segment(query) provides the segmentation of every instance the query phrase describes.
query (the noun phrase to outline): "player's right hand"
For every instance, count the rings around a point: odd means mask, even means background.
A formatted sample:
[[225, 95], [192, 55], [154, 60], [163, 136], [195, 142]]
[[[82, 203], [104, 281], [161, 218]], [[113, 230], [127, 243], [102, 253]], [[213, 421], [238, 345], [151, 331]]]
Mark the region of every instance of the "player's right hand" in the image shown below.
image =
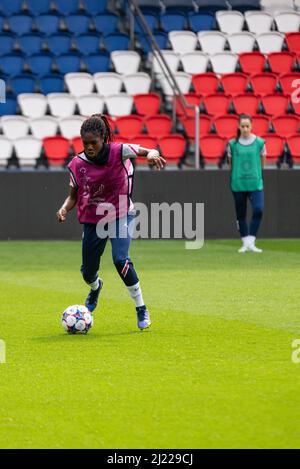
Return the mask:
[[67, 210], [65, 208], [61, 208], [61, 210], [60, 208], [56, 214], [57, 219], [60, 223], [65, 221], [66, 220]]

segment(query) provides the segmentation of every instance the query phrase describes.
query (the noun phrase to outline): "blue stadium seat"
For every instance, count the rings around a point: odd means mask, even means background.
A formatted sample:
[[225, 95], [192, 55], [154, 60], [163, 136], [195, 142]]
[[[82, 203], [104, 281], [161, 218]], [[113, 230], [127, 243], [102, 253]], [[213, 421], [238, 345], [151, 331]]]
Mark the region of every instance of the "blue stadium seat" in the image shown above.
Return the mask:
[[162, 28], [165, 32], [169, 32], [175, 30], [181, 30], [185, 28], [186, 22], [186, 17], [184, 14], [180, 13], [166, 13], [162, 15], [161, 16], [161, 24]]
[[13, 52], [14, 46], [16, 39], [16, 38], [15, 34], [7, 32], [5, 33], [1, 33], [0, 36], [0, 55], [5, 54], [7, 54]]
[[72, 52], [74, 53], [63, 54], [57, 57], [56, 59], [56, 63], [60, 73], [63, 74], [74, 72], [79, 72], [81, 67], [81, 56], [77, 53]]
[[[168, 36], [166, 33], [158, 32], [153, 34], [160, 49], [166, 49], [167, 47], [168, 40]], [[137, 35], [137, 39], [140, 44], [142, 48], [144, 53], [147, 54], [152, 50], [146, 37], [145, 36], [140, 34], [141, 35]]]
[[17, 111], [17, 101], [15, 96], [13, 95], [7, 95], [6, 97], [6, 101], [5, 103], [1, 103], [0, 108], [0, 116], [9, 115], [15, 115]]
[[211, 30], [214, 28], [215, 22], [215, 17], [213, 13], [205, 12], [201, 12], [197, 13], [190, 13], [188, 16], [189, 21], [191, 30], [195, 32]]
[[129, 44], [130, 40], [128, 35], [126, 34], [120, 33], [116, 33], [114, 34], [110, 34], [105, 36], [104, 39], [104, 44], [106, 48], [109, 52], [111, 52], [115, 50], [126, 50], [129, 48]]
[[23, 35], [18, 38], [18, 43], [21, 50], [25, 53], [29, 55], [33, 54], [38, 53], [42, 50], [43, 46], [44, 39], [44, 35], [40, 33], [28, 33]]
[[137, 2], [140, 8], [144, 14], [148, 14], [159, 15], [162, 10], [160, 0], [138, 0]]
[[23, 54], [13, 53], [9, 53], [11, 54], [6, 54], [1, 57], [1, 63], [0, 61], [2, 72], [10, 76], [15, 75], [22, 74], [25, 61]]
[[23, 75], [15, 75], [17, 76], [11, 78], [10, 81], [10, 85], [13, 91], [13, 93], [17, 95], [21, 93], [31, 93], [35, 92], [36, 84], [36, 77], [29, 75], [21, 74]]
[[76, 14], [70, 15], [65, 17], [65, 22], [67, 27], [69, 31], [70, 32], [74, 34], [81, 34], [89, 31], [90, 22], [91, 18], [87, 15], [82, 13], [80, 14]]
[[96, 30], [104, 35], [118, 31], [118, 25], [119, 17], [116, 15], [111, 13], [107, 13], [105, 14], [101, 14], [94, 17], [93, 20], [96, 27]]
[[41, 53], [37, 54], [34, 54], [26, 59], [32, 73], [38, 75], [45, 75], [50, 74], [52, 70], [53, 58], [52, 54], [46, 53]]
[[186, 12], [191, 11], [195, 11], [195, 5], [194, 0], [164, 0], [164, 4], [167, 9], [167, 12], [170, 12], [174, 10]]
[[238, 10], [242, 12], [244, 12], [250, 10], [260, 10], [261, 8], [260, 4], [260, 0], [229, 0], [229, 2], [233, 10]]
[[111, 56], [107, 53], [105, 52], [101, 52], [97, 54], [91, 54], [83, 58], [86, 65], [87, 69], [88, 72], [92, 74], [99, 72], [105, 72], [109, 71], [110, 57]]
[[215, 12], [219, 10], [227, 10], [228, 8], [228, 4], [227, 0], [196, 0], [196, 3], [198, 7], [200, 12], [206, 11], [207, 12]]
[[[148, 25], [152, 32], [156, 29], [157, 29], [158, 23], [158, 18], [156, 15], [150, 14], [146, 14], [145, 12], [144, 17]], [[144, 30], [140, 25], [138, 18], [137, 17], [134, 23], [134, 29], [136, 33], [143, 33], [144, 31]]]
[[54, 92], [63, 92], [64, 90], [64, 78], [62, 75], [58, 75], [50, 74], [52, 75], [47, 75], [40, 77], [39, 84], [40, 89], [42, 94], [46, 95], [46, 94]]
[[27, 3], [29, 11], [34, 15], [38, 15], [43, 13], [47, 13], [51, 11], [51, 0], [27, 0]]
[[88, 33], [79, 35], [75, 38], [75, 43], [79, 52], [83, 55], [86, 55], [95, 53], [99, 52], [99, 48], [101, 36], [100, 37], [99, 33], [93, 33], [92, 32]]
[[63, 0], [54, 0], [54, 3], [57, 11], [64, 15], [68, 15], [74, 13], [78, 11], [79, 3], [79, 1], [77, 0], [67, 0], [69, 1]]
[[25, 34], [31, 32], [32, 27], [33, 23], [33, 18], [31, 15], [23, 14], [17, 14], [11, 16], [7, 18], [9, 26], [11, 31], [20, 35]]
[[108, 0], [83, 0], [83, 5], [87, 13], [89, 13], [91, 15], [96, 15], [100, 13], [103, 13], [107, 11], [107, 6]]
[[72, 35], [69, 33], [60, 32], [60, 33], [53, 34], [47, 37], [47, 38], [46, 42], [49, 49], [52, 54], [57, 55], [64, 54], [69, 52], [71, 47]]
[[23, 0], [0, 0], [0, 11], [6, 16], [10, 16], [13, 14], [21, 13], [22, 12]]
[[36, 26], [39, 31], [48, 35], [54, 34], [55, 33], [59, 31], [60, 27], [61, 16], [53, 13], [54, 14], [42, 14], [38, 16], [35, 18], [35, 22]]
[[3, 16], [0, 12], [0, 30], [2, 33], [4, 24], [5, 19], [4, 14]]

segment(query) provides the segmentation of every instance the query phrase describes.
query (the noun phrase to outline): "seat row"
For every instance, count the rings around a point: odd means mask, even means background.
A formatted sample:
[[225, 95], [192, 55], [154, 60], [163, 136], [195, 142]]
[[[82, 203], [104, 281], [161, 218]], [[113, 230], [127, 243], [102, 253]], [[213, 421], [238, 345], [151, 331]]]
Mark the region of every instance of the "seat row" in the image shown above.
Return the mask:
[[28, 11], [35, 15], [52, 11], [57, 11], [62, 14], [67, 15], [78, 10], [84, 10], [93, 15], [99, 13], [107, 11], [108, 5], [108, 0], [36, 0], [10, 0], [9, 2], [6, 0], [0, 0], [0, 12], [4, 14], [9, 15], [22, 12], [23, 11]]

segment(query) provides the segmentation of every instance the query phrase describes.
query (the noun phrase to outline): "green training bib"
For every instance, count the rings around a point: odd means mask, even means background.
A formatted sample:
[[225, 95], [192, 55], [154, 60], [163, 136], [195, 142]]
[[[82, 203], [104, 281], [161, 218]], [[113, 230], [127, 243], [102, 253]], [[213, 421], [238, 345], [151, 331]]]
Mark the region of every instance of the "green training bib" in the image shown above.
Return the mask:
[[262, 138], [257, 137], [251, 145], [244, 145], [233, 139], [229, 141], [232, 156], [231, 159], [231, 189], [236, 192], [253, 191], [262, 190], [263, 188], [262, 168], [261, 161], [261, 152], [265, 143]]

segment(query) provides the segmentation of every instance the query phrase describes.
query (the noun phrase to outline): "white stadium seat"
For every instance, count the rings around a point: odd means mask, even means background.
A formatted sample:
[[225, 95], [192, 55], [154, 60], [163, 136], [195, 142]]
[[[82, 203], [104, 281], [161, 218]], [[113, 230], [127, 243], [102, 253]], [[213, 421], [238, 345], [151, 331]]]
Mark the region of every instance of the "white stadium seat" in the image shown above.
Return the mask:
[[264, 54], [268, 54], [274, 52], [279, 52], [282, 50], [282, 46], [284, 41], [284, 35], [278, 32], [272, 31], [274, 32], [263, 33], [256, 36], [256, 40], [258, 44], [260, 52]]
[[27, 117], [34, 118], [41, 117], [45, 115], [47, 108], [47, 98], [43, 94], [33, 93], [20, 93], [17, 98], [19, 105], [21, 109], [22, 114]]
[[0, 167], [6, 167], [8, 160], [12, 155], [13, 151], [13, 142], [9, 139], [6, 137], [2, 135], [0, 135]]
[[173, 50], [179, 54], [183, 54], [194, 51], [196, 49], [197, 43], [197, 37], [195, 33], [191, 31], [171, 31], [168, 36]]
[[248, 11], [246, 12], [245, 13], [245, 18], [249, 31], [255, 34], [260, 34], [265, 32], [269, 32], [271, 30], [273, 22], [273, 16], [269, 13], [265, 11]]
[[146, 73], [140, 72], [135, 73], [126, 75], [123, 76], [123, 82], [127, 93], [131, 95], [149, 93], [150, 88], [151, 84], [151, 80], [150, 76]]
[[115, 51], [111, 52], [111, 59], [115, 69], [117, 73], [123, 74], [127, 74], [134, 73], [138, 71], [141, 60], [141, 55], [134, 51], [121, 51]]
[[201, 46], [202, 52], [210, 54], [214, 54], [223, 51], [225, 47], [226, 43], [226, 39], [227, 39], [225, 34], [217, 31], [206, 31], [204, 32], [199, 32], [198, 35], [199, 42]]
[[17, 158], [18, 156], [20, 166], [31, 167], [35, 166], [36, 161], [39, 157], [41, 153], [42, 148], [42, 144], [41, 140], [36, 138], [32, 136], [23, 137], [15, 140], [14, 145]]
[[274, 19], [276, 23], [278, 31], [283, 33], [290, 32], [297, 32], [299, 31], [300, 23], [300, 14], [299, 12], [285, 11], [280, 11], [275, 13], [274, 14]]
[[87, 94], [89, 95], [82, 96], [78, 98], [77, 99], [77, 104], [79, 109], [79, 113], [83, 116], [91, 116], [92, 114], [96, 114], [104, 112], [103, 111], [105, 102], [104, 97], [100, 96], [97, 94]]
[[57, 134], [58, 127], [58, 123], [56, 118], [49, 116], [44, 116], [44, 117], [33, 119], [30, 121], [30, 125], [31, 131], [34, 137], [42, 140], [43, 139], [47, 137], [54, 136]]
[[235, 53], [252, 52], [254, 48], [255, 42], [255, 35], [252, 33], [242, 31], [244, 32], [236, 33], [232, 34], [228, 36], [228, 40], [230, 48], [231, 51]]
[[48, 102], [50, 109], [51, 115], [58, 117], [67, 117], [73, 115], [75, 111], [76, 101], [74, 97], [67, 93], [49, 93], [47, 96]]
[[261, 0], [261, 7], [266, 10], [272, 12], [273, 12], [281, 10], [285, 10], [289, 9], [290, 10], [294, 10], [294, 0]]
[[28, 118], [20, 116], [12, 115], [10, 116], [3, 116], [1, 119], [1, 125], [3, 132], [6, 137], [10, 139], [14, 139], [22, 137], [27, 135], [29, 130], [29, 122]]
[[182, 62], [184, 72], [191, 74], [195, 74], [202, 73], [206, 72], [208, 64], [209, 58], [208, 54], [204, 53], [200, 51], [195, 51], [185, 54], [184, 53], [181, 57], [181, 64]]
[[85, 117], [76, 115], [60, 119], [59, 124], [59, 128], [62, 135], [64, 137], [71, 140], [72, 139], [77, 136], [80, 135], [80, 131], [83, 121], [84, 123]]
[[238, 11], [233, 10], [225, 11], [227, 10], [223, 10], [221, 11], [217, 11], [216, 14], [216, 18], [219, 25], [221, 31], [225, 33], [230, 34], [241, 31], [243, 27], [244, 23], [244, 15]]
[[[188, 93], [190, 88], [191, 82], [191, 75], [184, 72], [178, 72], [174, 74], [174, 76], [181, 91], [183, 95], [184, 94]], [[173, 90], [167, 79], [163, 74], [158, 74], [157, 78], [160, 83], [164, 93], [167, 96], [173, 96]]]
[[93, 76], [88, 73], [67, 73], [65, 76], [65, 81], [67, 85], [69, 91], [73, 96], [78, 97], [83, 95], [88, 94], [93, 92], [94, 83]]
[[107, 96], [112, 94], [116, 94], [120, 93], [122, 86], [122, 77], [118, 73], [108, 72], [100, 72], [95, 74], [94, 75], [94, 80], [98, 93], [102, 96]]
[[108, 96], [105, 99], [106, 105], [108, 110], [108, 114], [114, 117], [124, 116], [127, 115], [131, 114], [133, 102], [133, 97], [128, 94], [122, 93], [114, 95]]
[[238, 59], [237, 55], [231, 52], [223, 51], [225, 52], [215, 54], [210, 56], [210, 59], [214, 73], [219, 74], [231, 73], [235, 72]]
[[[180, 55], [173, 51], [167, 50], [161, 50], [161, 52], [171, 71], [174, 73], [178, 70], [178, 68], [180, 60]], [[152, 65], [154, 73], [162, 73], [162, 69], [160, 65], [161, 62], [156, 53], [154, 54], [150, 53], [148, 58], [153, 61]]]

